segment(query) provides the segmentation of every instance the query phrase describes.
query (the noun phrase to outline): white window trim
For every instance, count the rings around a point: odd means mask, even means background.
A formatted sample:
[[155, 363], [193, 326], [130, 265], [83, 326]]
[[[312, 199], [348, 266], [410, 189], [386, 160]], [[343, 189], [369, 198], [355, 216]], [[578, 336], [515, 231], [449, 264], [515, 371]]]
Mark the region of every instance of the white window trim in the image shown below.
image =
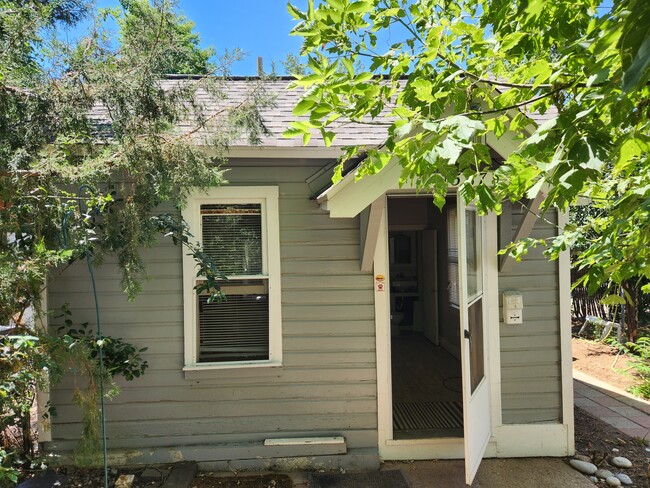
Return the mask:
[[271, 367], [282, 366], [281, 276], [280, 263], [278, 186], [246, 186], [242, 187], [224, 186], [202, 191], [197, 190], [190, 193], [186, 206], [182, 212], [183, 218], [188, 225], [190, 233], [194, 236], [190, 240], [202, 242], [201, 228], [200, 205], [209, 203], [232, 204], [261, 203], [262, 210], [263, 276], [268, 279], [269, 295], [269, 359], [261, 361], [240, 361], [204, 363], [197, 363], [198, 334], [196, 293], [194, 287], [196, 278], [196, 261], [184, 249], [182, 258], [183, 270], [184, 334], [184, 371], [195, 371]]

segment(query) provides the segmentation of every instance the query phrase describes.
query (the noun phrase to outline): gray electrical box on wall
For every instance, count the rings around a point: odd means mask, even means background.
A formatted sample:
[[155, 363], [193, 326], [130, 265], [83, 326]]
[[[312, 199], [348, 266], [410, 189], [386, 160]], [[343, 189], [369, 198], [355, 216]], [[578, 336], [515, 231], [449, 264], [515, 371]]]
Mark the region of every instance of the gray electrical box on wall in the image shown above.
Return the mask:
[[510, 325], [523, 324], [523, 299], [521, 293], [517, 291], [503, 291], [503, 323]]

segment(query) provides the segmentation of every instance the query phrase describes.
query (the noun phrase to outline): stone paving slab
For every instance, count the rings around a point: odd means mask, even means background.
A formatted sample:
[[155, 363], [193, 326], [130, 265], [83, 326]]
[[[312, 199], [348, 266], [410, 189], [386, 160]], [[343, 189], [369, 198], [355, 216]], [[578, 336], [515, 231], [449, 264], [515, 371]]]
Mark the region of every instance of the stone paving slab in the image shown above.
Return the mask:
[[574, 402], [576, 406], [627, 434], [633, 437], [650, 439], [650, 402], [637, 398], [622, 390], [602, 382], [583, 373], [574, 370]]
[[161, 488], [190, 488], [191, 485], [198, 471], [198, 466], [196, 462], [180, 462], [173, 465], [170, 473]]

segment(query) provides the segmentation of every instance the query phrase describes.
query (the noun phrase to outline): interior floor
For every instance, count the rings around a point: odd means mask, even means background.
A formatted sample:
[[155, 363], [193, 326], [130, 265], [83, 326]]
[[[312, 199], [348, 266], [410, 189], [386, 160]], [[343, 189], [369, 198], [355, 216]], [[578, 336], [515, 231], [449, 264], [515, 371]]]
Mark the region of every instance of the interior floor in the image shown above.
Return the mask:
[[436, 346], [421, 333], [406, 331], [392, 338], [392, 386], [394, 439], [428, 438], [433, 437], [463, 437], [461, 374], [460, 361], [441, 347]]

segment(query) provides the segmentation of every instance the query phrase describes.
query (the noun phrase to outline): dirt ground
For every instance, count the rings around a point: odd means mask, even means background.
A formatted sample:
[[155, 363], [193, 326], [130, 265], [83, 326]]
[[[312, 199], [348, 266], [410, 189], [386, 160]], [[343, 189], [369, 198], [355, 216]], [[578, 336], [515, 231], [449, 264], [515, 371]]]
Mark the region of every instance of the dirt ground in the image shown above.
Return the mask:
[[289, 476], [282, 474], [248, 475], [244, 473], [238, 476], [227, 476], [229, 477], [220, 476], [214, 477], [204, 473], [196, 477], [191, 488], [293, 488], [293, 483]]
[[612, 470], [606, 463], [607, 457], [624, 456], [632, 462], [633, 467], [624, 471], [634, 482], [634, 487], [649, 488], [650, 473], [649, 466], [650, 452], [646, 451], [646, 446], [639, 439], [635, 439], [621, 432], [612, 426], [594, 417], [576, 406], [575, 411], [575, 439], [576, 453], [591, 456], [597, 466]]
[[572, 345], [573, 368], [588, 375], [598, 379], [616, 387], [626, 390], [640, 383], [632, 367], [632, 361], [627, 356], [620, 354], [618, 349], [603, 343], [577, 338], [572, 338]]

